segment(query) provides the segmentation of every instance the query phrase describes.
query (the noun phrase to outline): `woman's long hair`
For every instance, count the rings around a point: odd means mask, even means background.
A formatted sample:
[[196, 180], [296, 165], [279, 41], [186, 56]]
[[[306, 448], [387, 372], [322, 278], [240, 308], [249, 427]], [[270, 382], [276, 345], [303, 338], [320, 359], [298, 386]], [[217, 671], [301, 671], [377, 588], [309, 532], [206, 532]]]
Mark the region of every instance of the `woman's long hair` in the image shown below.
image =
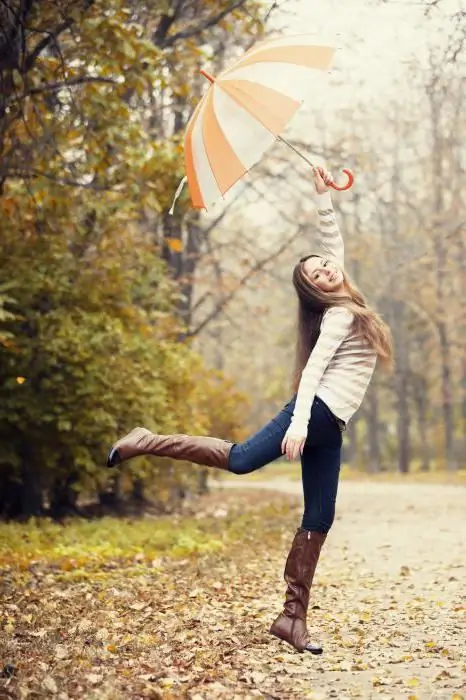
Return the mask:
[[315, 254], [304, 258], [295, 266], [293, 273], [293, 282], [298, 298], [298, 331], [295, 366], [293, 377], [293, 390], [297, 391], [303, 370], [316, 343], [320, 333], [320, 327], [325, 311], [332, 306], [343, 306], [354, 314], [353, 332], [362, 337], [369, 347], [373, 348], [379, 359], [386, 368], [390, 368], [393, 363], [393, 349], [391, 333], [389, 328], [376, 311], [368, 306], [363, 295], [350, 279], [346, 272], [342, 272], [347, 295], [341, 296], [324, 292], [316, 286], [305, 272], [304, 263], [310, 257], [321, 257]]

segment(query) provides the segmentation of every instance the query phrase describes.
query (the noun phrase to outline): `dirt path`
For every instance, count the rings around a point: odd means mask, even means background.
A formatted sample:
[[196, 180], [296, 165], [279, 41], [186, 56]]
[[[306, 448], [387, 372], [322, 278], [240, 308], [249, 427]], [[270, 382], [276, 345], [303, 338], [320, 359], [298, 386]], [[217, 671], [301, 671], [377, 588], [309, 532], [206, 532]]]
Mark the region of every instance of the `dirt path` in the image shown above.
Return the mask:
[[[314, 601], [321, 607], [312, 614], [315, 632], [324, 643], [326, 654], [321, 661], [296, 658], [285, 653], [284, 658], [298, 664], [295, 670], [297, 677], [305, 677], [313, 691], [311, 698], [379, 697], [433, 699], [440, 700], [466, 698], [466, 659], [465, 580], [466, 560], [465, 529], [466, 495], [464, 488], [452, 486], [345, 482], [340, 487], [336, 521], [327, 542], [317, 577]], [[288, 494], [301, 494], [301, 483], [284, 480], [250, 483], [247, 487], [279, 490]], [[264, 591], [261, 600], [255, 602], [259, 609], [269, 603], [279, 604], [279, 598]], [[239, 479], [224, 485], [228, 488], [242, 487]], [[275, 556], [270, 568], [281, 565]]]

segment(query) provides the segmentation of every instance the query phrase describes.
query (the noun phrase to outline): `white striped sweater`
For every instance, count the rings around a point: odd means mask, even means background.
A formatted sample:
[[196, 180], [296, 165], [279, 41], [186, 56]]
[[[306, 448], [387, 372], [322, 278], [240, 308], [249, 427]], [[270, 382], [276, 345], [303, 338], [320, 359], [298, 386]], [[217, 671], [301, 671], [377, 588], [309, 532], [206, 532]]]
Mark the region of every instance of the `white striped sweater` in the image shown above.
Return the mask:
[[[334, 415], [347, 423], [359, 407], [369, 384], [376, 364], [376, 353], [364, 343], [363, 339], [352, 332], [353, 313], [342, 307], [331, 307], [324, 314], [318, 339], [305, 367], [299, 385], [296, 403], [288, 435], [295, 437], [304, 437], [307, 433], [311, 407], [316, 395], [330, 408]], [[329, 191], [322, 195], [316, 195], [319, 234], [324, 254], [344, 268], [344, 244], [334, 212]]]

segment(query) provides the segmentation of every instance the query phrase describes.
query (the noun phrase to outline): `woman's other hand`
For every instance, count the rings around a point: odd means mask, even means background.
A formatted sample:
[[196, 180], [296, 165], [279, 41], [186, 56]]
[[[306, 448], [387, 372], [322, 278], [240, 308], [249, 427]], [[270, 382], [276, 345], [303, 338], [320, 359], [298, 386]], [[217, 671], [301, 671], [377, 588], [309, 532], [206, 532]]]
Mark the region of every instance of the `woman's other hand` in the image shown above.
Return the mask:
[[313, 178], [316, 191], [319, 194], [323, 194], [328, 191], [330, 184], [333, 183], [333, 178], [330, 172], [324, 168], [320, 166], [314, 166], [312, 169]]
[[292, 436], [287, 433], [284, 438], [281, 446], [282, 454], [286, 454], [287, 459], [290, 461], [294, 461], [302, 455], [304, 447], [306, 440], [306, 436], [302, 437], [296, 436]]

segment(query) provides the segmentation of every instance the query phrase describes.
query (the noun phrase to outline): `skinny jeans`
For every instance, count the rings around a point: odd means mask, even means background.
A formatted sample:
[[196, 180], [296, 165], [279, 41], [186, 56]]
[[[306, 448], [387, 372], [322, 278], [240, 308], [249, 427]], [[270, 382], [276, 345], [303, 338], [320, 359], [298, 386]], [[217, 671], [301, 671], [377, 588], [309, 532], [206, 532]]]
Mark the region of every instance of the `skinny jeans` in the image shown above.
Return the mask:
[[[304, 510], [301, 527], [310, 531], [328, 533], [334, 521], [341, 457], [342, 435], [340, 424], [328, 407], [319, 397], [315, 397], [311, 409], [307, 437], [301, 458], [301, 466], [304, 501]], [[273, 419], [254, 435], [243, 442], [234, 444], [229, 455], [229, 470], [233, 473], [239, 475], [251, 473], [282, 457], [281, 444], [290, 424], [296, 400], [295, 395]]]

